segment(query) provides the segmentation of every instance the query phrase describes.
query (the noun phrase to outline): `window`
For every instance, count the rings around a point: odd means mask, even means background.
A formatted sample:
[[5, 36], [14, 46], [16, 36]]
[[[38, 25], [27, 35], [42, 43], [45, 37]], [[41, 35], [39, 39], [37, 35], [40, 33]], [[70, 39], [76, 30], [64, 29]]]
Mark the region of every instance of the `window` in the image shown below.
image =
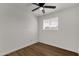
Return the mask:
[[43, 20], [43, 30], [58, 30], [58, 17], [54, 17], [54, 18]]

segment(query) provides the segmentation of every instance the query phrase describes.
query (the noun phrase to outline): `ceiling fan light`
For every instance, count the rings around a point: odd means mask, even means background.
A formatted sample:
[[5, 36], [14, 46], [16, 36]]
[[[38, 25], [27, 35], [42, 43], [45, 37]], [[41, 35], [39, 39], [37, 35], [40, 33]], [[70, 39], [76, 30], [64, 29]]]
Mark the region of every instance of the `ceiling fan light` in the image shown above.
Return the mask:
[[42, 8], [41, 6], [39, 10], [43, 10], [43, 6]]

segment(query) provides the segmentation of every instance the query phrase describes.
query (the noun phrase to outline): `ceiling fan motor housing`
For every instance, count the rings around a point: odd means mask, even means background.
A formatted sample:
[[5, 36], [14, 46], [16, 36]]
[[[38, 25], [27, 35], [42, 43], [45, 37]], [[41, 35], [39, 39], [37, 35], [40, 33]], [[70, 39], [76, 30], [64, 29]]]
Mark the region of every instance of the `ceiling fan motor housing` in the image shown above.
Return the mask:
[[43, 7], [45, 3], [39, 3], [39, 6], [42, 7]]

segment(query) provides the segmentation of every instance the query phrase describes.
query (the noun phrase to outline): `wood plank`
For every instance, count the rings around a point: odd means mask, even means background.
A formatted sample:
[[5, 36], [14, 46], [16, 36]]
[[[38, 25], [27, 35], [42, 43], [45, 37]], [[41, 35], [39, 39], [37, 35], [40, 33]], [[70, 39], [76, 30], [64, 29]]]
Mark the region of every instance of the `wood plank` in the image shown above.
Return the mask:
[[16, 51], [6, 55], [7, 56], [78, 56], [78, 53], [77, 53], [70, 51], [59, 48], [54, 46], [50, 46], [50, 45], [38, 42], [39, 43], [36, 43], [30, 46], [22, 48], [22, 49]]

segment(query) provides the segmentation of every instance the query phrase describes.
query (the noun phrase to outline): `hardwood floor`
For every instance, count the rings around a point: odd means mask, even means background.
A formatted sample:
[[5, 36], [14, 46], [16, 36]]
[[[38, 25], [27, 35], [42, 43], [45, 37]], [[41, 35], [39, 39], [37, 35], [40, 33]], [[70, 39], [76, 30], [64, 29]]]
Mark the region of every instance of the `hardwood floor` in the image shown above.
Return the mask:
[[39, 43], [36, 43], [32, 45], [21, 49], [6, 55], [7, 56], [77, 56], [79, 54], [75, 53], [61, 49], [56, 47], [45, 44], [41, 43], [37, 42]]

